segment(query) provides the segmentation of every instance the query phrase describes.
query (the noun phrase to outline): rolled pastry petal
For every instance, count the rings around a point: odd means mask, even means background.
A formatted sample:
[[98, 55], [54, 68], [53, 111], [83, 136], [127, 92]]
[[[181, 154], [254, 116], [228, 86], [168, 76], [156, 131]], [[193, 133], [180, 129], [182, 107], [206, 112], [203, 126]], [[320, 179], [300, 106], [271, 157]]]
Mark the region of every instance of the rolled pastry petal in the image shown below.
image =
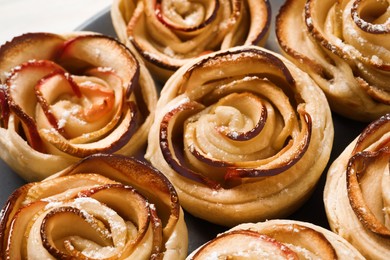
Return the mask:
[[261, 48], [254, 47], [237, 47], [203, 56], [179, 69], [167, 82], [162, 91], [157, 105], [156, 116], [149, 135], [145, 158], [169, 178], [177, 190], [183, 207], [192, 214], [211, 222], [229, 226], [244, 222], [261, 220], [288, 215], [303, 203], [315, 186], [328, 160], [333, 141], [333, 125], [329, 107], [325, 97], [320, 89], [307, 75], [281, 56]]
[[187, 254], [187, 231], [182, 210], [175, 190], [166, 177], [146, 163], [122, 155], [94, 154], [42, 181], [27, 184], [16, 190], [9, 198], [1, 212], [0, 233], [0, 255], [2, 259], [184, 259]]
[[129, 0], [114, 0], [111, 10], [111, 14], [114, 27], [119, 39], [138, 52], [146, 62], [148, 67], [157, 80], [164, 82], [175, 71], [184, 64], [203, 54], [240, 45], [264, 45], [267, 38], [271, 20], [271, 8], [268, 0], [213, 0], [209, 1], [199, 0], [194, 1], [184, 0]]
[[326, 94], [332, 110], [342, 115], [355, 120], [370, 122], [385, 114], [390, 112], [390, 89], [389, 84], [390, 76], [390, 3], [386, 0], [345, 0], [341, 1], [327, 0], [287, 0], [281, 9], [276, 19], [276, 34], [283, 53], [299, 67], [309, 73]]
[[217, 259], [301, 259], [365, 259], [356, 249], [345, 240], [336, 234], [319, 226], [306, 222], [290, 220], [276, 219], [263, 222], [241, 224], [223, 233], [201, 246], [187, 257], [186, 260]]
[[41, 180], [49, 175], [59, 171], [82, 158], [95, 153], [115, 153], [127, 155], [136, 155], [146, 146], [147, 130], [152, 122], [157, 95], [152, 78], [142, 63], [138, 62], [126, 46], [113, 39], [102, 35], [88, 33], [77, 33], [66, 35], [59, 35], [47, 33], [30, 33], [15, 38], [0, 47], [0, 114], [0, 157], [16, 172], [27, 181]]
[[370, 259], [386, 259], [390, 254], [390, 179], [389, 174], [390, 144], [390, 113], [373, 122], [350, 144], [332, 164], [328, 172], [326, 182], [324, 193], [324, 198], [326, 213], [332, 230], [348, 240], [352, 244], [364, 255]]

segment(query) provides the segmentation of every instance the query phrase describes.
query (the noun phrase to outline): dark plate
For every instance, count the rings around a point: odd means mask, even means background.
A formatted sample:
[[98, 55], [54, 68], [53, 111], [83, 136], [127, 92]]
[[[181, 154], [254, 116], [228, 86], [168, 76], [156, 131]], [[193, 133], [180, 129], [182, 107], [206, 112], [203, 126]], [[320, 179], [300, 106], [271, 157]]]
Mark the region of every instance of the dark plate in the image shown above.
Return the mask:
[[[326, 173], [330, 164], [335, 160], [344, 149], [362, 130], [367, 124], [357, 122], [347, 119], [333, 113], [333, 118], [335, 130], [335, 138], [330, 160], [320, 180], [316, 189], [310, 199], [297, 211], [287, 218], [309, 222], [329, 229], [328, 223], [326, 218], [323, 201], [323, 190], [326, 177]], [[228, 229], [226, 227], [218, 226], [194, 217], [187, 213], [185, 217], [189, 233], [189, 253], [204, 243], [213, 238], [219, 233]], [[14, 173], [4, 162], [0, 160], [0, 170], [1, 174], [0, 189], [0, 205], [4, 205], [9, 195], [17, 188], [25, 183], [20, 177]], [[102, 33], [109, 36], [116, 37], [112, 24], [109, 7], [81, 25], [76, 30], [92, 31]], [[280, 7], [283, 1], [281, 0], [277, 1], [273, 0], [271, 2], [273, 17], [270, 36], [265, 47], [271, 50], [278, 52], [278, 46], [275, 38], [274, 29], [274, 18]]]

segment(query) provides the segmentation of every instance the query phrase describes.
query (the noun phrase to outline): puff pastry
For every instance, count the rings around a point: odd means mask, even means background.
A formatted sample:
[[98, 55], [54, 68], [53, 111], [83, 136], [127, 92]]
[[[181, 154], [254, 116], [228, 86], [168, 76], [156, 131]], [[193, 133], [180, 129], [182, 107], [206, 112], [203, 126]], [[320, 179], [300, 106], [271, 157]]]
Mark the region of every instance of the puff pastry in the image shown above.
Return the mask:
[[125, 156], [96, 154], [88, 157], [43, 181], [27, 184], [18, 189], [10, 196], [1, 213], [0, 232], [0, 259], [184, 259], [187, 255], [187, 230], [182, 209], [179, 204], [176, 192], [166, 177], [147, 164]]
[[258, 47], [245, 47], [241, 46], [201, 57], [179, 69], [167, 82], [162, 91], [157, 106], [156, 117], [149, 134], [147, 151], [144, 157], [169, 178], [177, 190], [183, 207], [192, 214], [212, 222], [229, 226], [239, 223], [283, 216], [288, 215], [307, 198], [317, 182], [328, 160], [333, 141], [333, 125], [329, 107], [325, 97], [319, 88], [308, 75], [279, 55]]
[[160, 0], [156, 1], [148, 0], [114, 0], [111, 10], [111, 15], [114, 27], [119, 39], [138, 52], [142, 57], [157, 80], [164, 82], [177, 69], [187, 62], [198, 56], [214, 51], [240, 45], [264, 45], [268, 35], [271, 19], [271, 8], [268, 0], [229, 0], [195, 1]]
[[87, 33], [74, 33], [67, 35], [59, 35], [47, 33], [30, 33], [15, 38], [0, 47], [0, 114], [0, 157], [16, 172], [28, 181], [40, 180], [66, 167], [84, 157], [98, 152], [134, 155], [146, 148], [147, 130], [151, 124], [157, 99], [157, 92], [151, 76], [142, 63], [138, 62], [124, 45], [113, 39], [102, 35]]
[[342, 238], [328, 230], [310, 223], [300, 221], [278, 219], [255, 223], [248, 223], [239, 225], [219, 235], [214, 239], [201, 246], [187, 257], [187, 260], [214, 259], [300, 259], [365, 259], [355, 248]]
[[287, 0], [280, 10], [276, 20], [276, 34], [283, 53], [297, 65], [304, 70], [309, 73], [326, 94], [332, 110], [344, 116], [360, 121], [370, 122], [385, 114], [390, 112], [390, 88], [388, 83], [390, 79], [390, 12], [389, 1], [385, 0], [372, 1], [352, 0], [335, 1], [331, 0]]
[[390, 254], [390, 179], [389, 175], [390, 141], [390, 114], [387, 114], [369, 125], [341, 154], [333, 163], [328, 171], [324, 194], [325, 207], [330, 226], [332, 230], [348, 240], [352, 244], [364, 255], [370, 259], [386, 259]]

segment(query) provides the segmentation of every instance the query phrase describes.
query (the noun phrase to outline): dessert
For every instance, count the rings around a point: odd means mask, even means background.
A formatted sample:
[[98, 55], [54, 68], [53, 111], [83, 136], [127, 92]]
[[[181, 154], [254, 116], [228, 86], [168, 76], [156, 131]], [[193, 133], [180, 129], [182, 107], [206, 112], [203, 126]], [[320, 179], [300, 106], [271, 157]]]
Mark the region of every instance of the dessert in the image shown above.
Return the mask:
[[135, 155], [145, 148], [148, 128], [152, 122], [155, 105], [157, 101], [157, 92], [152, 78], [142, 63], [137, 61], [126, 46], [111, 38], [98, 34], [80, 32], [67, 35], [59, 35], [48, 33], [30, 33], [19, 36], [1, 46], [0, 51], [0, 157], [16, 172], [27, 181], [41, 180], [53, 173], [63, 169], [82, 158], [95, 153], [117, 153], [127, 155]]
[[389, 150], [390, 146], [390, 114], [387, 114], [370, 124], [340, 155], [332, 164], [328, 171], [324, 193], [324, 202], [327, 215], [331, 229], [346, 239], [360, 251], [363, 255], [369, 259], [386, 259], [390, 254], [390, 228], [389, 224], [390, 214], [390, 187], [389, 162], [390, 154]]
[[201, 246], [187, 258], [187, 260], [214, 259], [271, 259], [365, 259], [358, 251], [345, 240], [330, 231], [323, 228], [306, 222], [290, 220], [277, 219], [264, 222], [241, 224], [219, 235], [214, 239]]
[[170, 179], [178, 193], [183, 207], [193, 215], [218, 224], [229, 226], [244, 222], [255, 221], [285, 216], [291, 213], [309, 197], [328, 161], [333, 142], [333, 125], [329, 107], [324, 94], [310, 77], [280, 55], [255, 46], [240, 46], [200, 57], [180, 68], [167, 82], [163, 88], [157, 106], [155, 118], [148, 137], [148, 145], [145, 158]]
[[374, 1], [363, 1], [347, 0], [343, 1], [319, 0], [287, 0], [281, 9], [276, 19], [276, 33], [282, 52], [299, 67], [309, 73], [326, 94], [332, 110], [342, 115], [355, 120], [366, 122], [370, 122], [385, 114], [390, 112], [390, 90], [388, 82], [390, 81], [390, 13], [389, 1], [384, 0]]
[[86, 158], [62, 171], [40, 182], [29, 183], [16, 190], [9, 198], [1, 212], [0, 225], [0, 259], [147, 259], [184, 259], [187, 254], [187, 230], [182, 211], [174, 188], [164, 176], [149, 165], [129, 157], [118, 155], [96, 154]]
[[157, 1], [125, 0], [114, 0], [111, 10], [112, 21], [118, 38], [128, 46], [136, 50], [145, 61], [148, 67], [157, 80], [164, 82], [175, 71], [184, 64], [203, 54], [240, 45], [263, 45], [267, 37], [271, 19], [271, 12], [269, 0], [257, 0], [231, 1], [227, 0], [217, 1], [192, 1], [162, 0]]

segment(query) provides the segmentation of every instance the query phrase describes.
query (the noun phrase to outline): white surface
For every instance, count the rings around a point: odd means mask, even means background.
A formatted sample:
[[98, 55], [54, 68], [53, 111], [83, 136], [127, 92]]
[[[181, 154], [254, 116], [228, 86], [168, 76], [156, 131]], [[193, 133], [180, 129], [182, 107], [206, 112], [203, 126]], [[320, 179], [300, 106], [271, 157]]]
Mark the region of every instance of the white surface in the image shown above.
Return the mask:
[[111, 5], [112, 0], [0, 0], [0, 45], [10, 40], [14, 37], [29, 32], [47, 32], [60, 33], [72, 31], [84, 22], [102, 10]]

